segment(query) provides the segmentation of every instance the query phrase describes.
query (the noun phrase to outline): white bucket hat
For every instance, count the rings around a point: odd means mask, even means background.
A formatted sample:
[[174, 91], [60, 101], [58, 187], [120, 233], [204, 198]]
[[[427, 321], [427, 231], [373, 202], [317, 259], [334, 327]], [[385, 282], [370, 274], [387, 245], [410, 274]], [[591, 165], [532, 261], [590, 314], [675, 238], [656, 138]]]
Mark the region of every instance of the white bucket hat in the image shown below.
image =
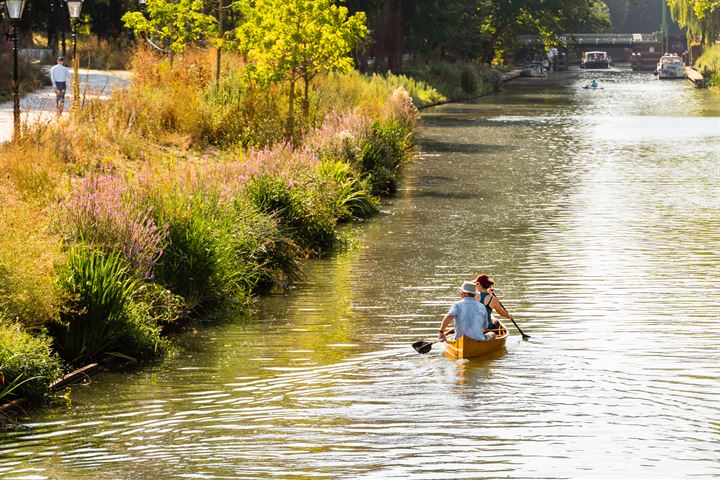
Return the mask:
[[460, 288], [460, 291], [466, 293], [473, 295], [473, 296], [477, 294], [476, 287], [474, 283], [472, 282], [466, 281], [464, 282], [463, 282]]

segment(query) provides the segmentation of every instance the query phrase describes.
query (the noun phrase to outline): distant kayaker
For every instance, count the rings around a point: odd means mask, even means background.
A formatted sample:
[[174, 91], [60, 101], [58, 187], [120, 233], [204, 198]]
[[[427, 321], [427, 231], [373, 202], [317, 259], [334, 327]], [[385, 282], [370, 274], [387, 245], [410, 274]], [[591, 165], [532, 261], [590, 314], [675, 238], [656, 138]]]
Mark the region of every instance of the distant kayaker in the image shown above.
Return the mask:
[[455, 338], [457, 339], [464, 335], [478, 341], [495, 339], [495, 333], [491, 332], [485, 332], [488, 326], [488, 316], [486, 310], [476, 299], [477, 292], [474, 283], [466, 281], [461, 284], [460, 291], [460, 300], [454, 303], [444, 317], [441, 323], [438, 338], [441, 341], [446, 341], [446, 337], [444, 331], [453, 319], [455, 324]]
[[598, 86], [598, 85], [597, 81], [593, 79], [590, 85], [590, 86], [592, 89], [596, 89]]
[[488, 317], [489, 328], [494, 329], [499, 328], [499, 321], [492, 319], [492, 311], [494, 310], [500, 315], [511, 320], [513, 319], [512, 315], [505, 309], [493, 291], [494, 280], [486, 274], [482, 273], [476, 278], [475, 283], [476, 287], [479, 292], [479, 302], [486, 308]]

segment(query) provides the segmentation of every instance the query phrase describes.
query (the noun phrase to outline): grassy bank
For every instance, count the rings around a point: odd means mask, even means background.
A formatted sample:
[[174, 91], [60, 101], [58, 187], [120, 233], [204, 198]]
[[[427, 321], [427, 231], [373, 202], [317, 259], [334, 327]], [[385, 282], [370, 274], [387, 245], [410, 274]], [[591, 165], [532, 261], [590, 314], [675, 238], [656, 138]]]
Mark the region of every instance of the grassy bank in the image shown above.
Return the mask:
[[706, 49], [701, 57], [697, 60], [696, 65], [697, 69], [702, 73], [708, 86], [713, 88], [720, 89], [720, 45], [714, 45], [707, 48]]
[[261, 90], [246, 79], [241, 57], [225, 56], [221, 81], [213, 81], [213, 52], [194, 51], [175, 58], [173, 67], [150, 52], [140, 51], [133, 56], [133, 84], [106, 102], [92, 101], [75, 115], [31, 131], [21, 141], [0, 147], [0, 200], [3, 204], [0, 240], [0, 400], [23, 396], [41, 399], [50, 380], [66, 369], [99, 360], [111, 352], [143, 359], [158, 357], [170, 348], [161, 330], [183, 318], [198, 317], [220, 308], [246, 309], [256, 294], [286, 286], [299, 277], [302, 259], [325, 254], [343, 243], [338, 226], [376, 214], [381, 196], [394, 193], [402, 165], [411, 157], [418, 106], [445, 100], [445, 96], [416, 78], [392, 75], [328, 74], [315, 79], [306, 115], [297, 118], [296, 129], [289, 136], [284, 127], [288, 108], [284, 84]]

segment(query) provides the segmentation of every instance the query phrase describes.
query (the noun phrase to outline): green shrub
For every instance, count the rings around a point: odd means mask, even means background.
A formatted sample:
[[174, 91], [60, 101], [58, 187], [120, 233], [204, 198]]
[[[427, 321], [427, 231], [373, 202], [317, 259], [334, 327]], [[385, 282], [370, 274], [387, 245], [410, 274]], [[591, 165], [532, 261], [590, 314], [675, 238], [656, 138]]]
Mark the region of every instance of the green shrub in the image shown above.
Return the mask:
[[450, 100], [457, 100], [490, 93], [499, 90], [502, 82], [500, 72], [483, 65], [472, 63], [462, 63], [437, 62], [428, 64], [408, 65], [404, 71], [407, 76], [423, 80], [434, 86], [440, 94]]
[[395, 192], [397, 188], [399, 169], [407, 159], [412, 146], [412, 134], [398, 122], [394, 121], [380, 122], [373, 122], [372, 133], [364, 144], [362, 150], [362, 173], [370, 175], [374, 194], [390, 194]]
[[[391, 87], [390, 92], [399, 86], [404, 88], [411, 96], [415, 105], [419, 107], [438, 103], [447, 100], [446, 96], [431, 85], [426, 79], [421, 78], [415, 78], [405, 75], [396, 75], [389, 73], [385, 75], [385, 82]], [[373, 81], [379, 77], [374, 75]]]
[[136, 306], [134, 296], [138, 281], [132, 277], [129, 266], [118, 253], [104, 253], [80, 246], [70, 251], [67, 267], [58, 272], [58, 282], [67, 299], [60, 313], [60, 322], [49, 327], [54, 340], [54, 347], [65, 360], [74, 365], [79, 365], [98, 360], [105, 354], [116, 351], [128, 355], [142, 358], [156, 354], [160, 346], [159, 329], [154, 320], [143, 314], [143, 309]]
[[231, 244], [235, 267], [241, 270], [239, 277], [239, 283], [244, 289], [256, 292], [264, 291], [274, 286], [286, 287], [299, 278], [301, 251], [297, 244], [285, 234], [275, 218], [271, 215], [263, 214], [249, 202], [237, 197], [232, 207], [232, 214], [227, 220], [230, 233], [229, 238]]
[[326, 158], [322, 162], [318, 172], [320, 180], [323, 184], [320, 188], [324, 189], [333, 200], [334, 214], [339, 221], [349, 221], [357, 219], [367, 218], [378, 212], [380, 204], [378, 197], [372, 195], [372, 183], [369, 177], [358, 178], [352, 166], [345, 161]]
[[[158, 221], [167, 225], [167, 245], [156, 267], [156, 280], [176, 294], [182, 296], [188, 309], [199, 312], [214, 308], [224, 301], [245, 302], [251, 293], [265, 290], [275, 285], [286, 285], [297, 278], [301, 251], [275, 217], [262, 212], [274, 209], [268, 205], [264, 211], [240, 196], [224, 200], [217, 192], [207, 190], [191, 194], [179, 193], [168, 196], [158, 196], [153, 200]], [[286, 204], [291, 204], [289, 197]]]
[[283, 140], [284, 120], [287, 109], [282, 100], [285, 96], [278, 94], [276, 85], [265, 90], [250, 84], [240, 72], [235, 72], [221, 78], [220, 84], [213, 83], [205, 93], [205, 99], [211, 107], [212, 115], [211, 122], [204, 134], [204, 138], [207, 143], [218, 146], [239, 144], [245, 147], [271, 145]]
[[188, 308], [196, 311], [215, 304], [221, 300], [232, 295], [232, 275], [223, 268], [232, 260], [223, 257], [228, 247], [223, 245], [224, 236], [218, 226], [217, 198], [204, 198], [201, 193], [189, 197], [179, 194], [162, 198], [154, 199], [158, 202], [154, 211], [159, 223], [167, 225], [166, 247], [156, 266], [155, 273], [157, 281], [174, 293], [183, 297]]
[[720, 87], [720, 45], [714, 45], [706, 48], [702, 56], [699, 57], [696, 63], [697, 68], [703, 75], [708, 86], [713, 87]]
[[281, 225], [287, 229], [288, 233], [295, 242], [311, 254], [319, 254], [327, 251], [334, 245], [336, 218], [333, 214], [332, 202], [329, 198], [327, 192], [314, 188], [312, 183], [296, 184], [291, 187], [282, 178], [268, 174], [262, 174], [251, 178], [248, 182], [247, 189], [249, 199], [260, 211], [277, 217]]
[[48, 391], [48, 387], [52, 381], [59, 379], [61, 375], [60, 361], [57, 356], [51, 353], [49, 346], [49, 340], [43, 337], [33, 337], [27, 333], [16, 323], [0, 319], [0, 404], [5, 401], [20, 397], [28, 398], [32, 401], [40, 400]]
[[461, 77], [460, 81], [461, 87], [464, 92], [469, 95], [474, 95], [477, 91], [478, 87], [478, 83], [477, 79], [473, 70], [466, 65], [461, 71]]

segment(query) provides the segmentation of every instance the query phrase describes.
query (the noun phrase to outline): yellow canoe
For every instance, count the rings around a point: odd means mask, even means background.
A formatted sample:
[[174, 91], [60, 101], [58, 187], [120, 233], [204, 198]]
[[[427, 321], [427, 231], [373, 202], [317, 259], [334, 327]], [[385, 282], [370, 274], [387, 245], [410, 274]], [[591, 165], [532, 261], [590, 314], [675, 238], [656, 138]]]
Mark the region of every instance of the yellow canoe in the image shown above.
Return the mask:
[[494, 340], [477, 341], [465, 336], [452, 340], [448, 340], [445, 345], [445, 357], [455, 360], [462, 358], [469, 358], [478, 357], [501, 349], [505, 347], [506, 340], [508, 332], [504, 325], [500, 322], [500, 329], [496, 332], [497, 336]]

